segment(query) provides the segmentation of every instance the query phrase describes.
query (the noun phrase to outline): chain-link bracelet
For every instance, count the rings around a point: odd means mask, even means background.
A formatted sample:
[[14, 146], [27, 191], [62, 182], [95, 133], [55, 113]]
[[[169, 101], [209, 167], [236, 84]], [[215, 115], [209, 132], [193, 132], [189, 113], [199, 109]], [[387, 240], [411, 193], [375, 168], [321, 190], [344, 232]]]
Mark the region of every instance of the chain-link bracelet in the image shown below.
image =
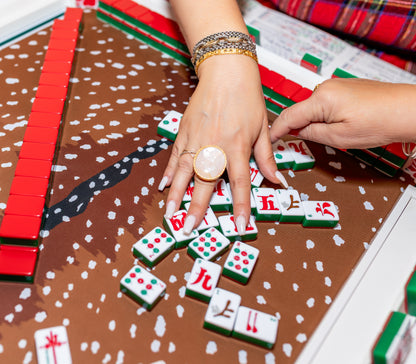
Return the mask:
[[201, 63], [206, 59], [214, 55], [233, 54], [240, 54], [249, 56], [257, 62], [256, 46], [249, 35], [241, 32], [233, 31], [226, 31], [213, 34], [205, 37], [196, 44], [193, 49], [192, 62], [196, 73]]

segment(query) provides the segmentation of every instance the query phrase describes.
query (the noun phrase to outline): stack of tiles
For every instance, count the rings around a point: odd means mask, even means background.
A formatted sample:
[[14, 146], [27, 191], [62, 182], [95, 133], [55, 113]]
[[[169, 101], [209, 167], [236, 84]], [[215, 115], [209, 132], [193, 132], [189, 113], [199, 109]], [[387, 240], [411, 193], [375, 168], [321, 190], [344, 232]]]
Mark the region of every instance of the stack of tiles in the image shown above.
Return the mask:
[[[68, 86], [82, 15], [82, 9], [67, 8], [63, 20], [55, 20], [45, 57], [35, 99], [33, 103], [12, 183], [5, 213], [0, 229], [0, 278], [5, 279], [11, 279], [32, 282], [37, 259], [39, 234], [42, 225], [43, 209], [48, 196], [48, 188], [52, 165], [59, 140], [58, 136], [67, 93]], [[6, 245], [14, 245], [12, 248]]]
[[405, 309], [407, 313], [413, 316], [416, 316], [416, 270], [414, 270], [407, 283], [405, 287]]
[[416, 318], [412, 316], [399, 312], [392, 312], [387, 322], [383, 331], [380, 335], [373, 349], [373, 364], [384, 364], [405, 363], [407, 357], [411, 348], [413, 339], [412, 334], [413, 327], [415, 323]]

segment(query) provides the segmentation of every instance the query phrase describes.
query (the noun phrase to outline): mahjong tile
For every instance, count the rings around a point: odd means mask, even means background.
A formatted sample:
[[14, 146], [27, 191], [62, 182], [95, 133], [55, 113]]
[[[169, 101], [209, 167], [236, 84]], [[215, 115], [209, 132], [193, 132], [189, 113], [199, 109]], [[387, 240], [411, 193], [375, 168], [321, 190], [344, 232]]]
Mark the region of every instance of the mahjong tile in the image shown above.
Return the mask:
[[135, 300], [148, 310], [151, 310], [158, 301], [162, 298], [165, 293], [166, 288], [166, 284], [145, 269], [137, 265], [130, 269], [128, 273], [120, 280], [120, 290]]
[[255, 215], [256, 217], [256, 221], [278, 221], [281, 215], [281, 211], [274, 188], [260, 188], [254, 187], [256, 188], [252, 188], [252, 191], [256, 205], [256, 211]]
[[249, 166], [250, 168], [250, 173], [251, 185], [255, 187], [260, 187], [260, 186], [264, 179], [264, 177], [261, 173], [254, 159], [255, 158], [250, 158]]
[[305, 214], [298, 190], [276, 189], [276, 195], [281, 209], [281, 213], [280, 222], [302, 222]]
[[199, 299], [203, 301], [208, 302], [211, 298], [216, 287], [221, 274], [221, 266], [215, 263], [198, 258], [197, 258], [194, 263], [193, 267], [186, 286], [186, 295]]
[[[212, 227], [218, 228], [219, 227], [219, 223], [217, 218], [211, 207], [208, 207], [203, 219], [199, 225], [196, 229], [200, 233]], [[190, 205], [189, 201], [188, 203], [185, 204], [185, 209], [188, 210]]]
[[276, 341], [278, 326], [278, 321], [276, 317], [272, 315], [259, 311], [244, 306], [240, 306], [238, 310], [237, 316], [232, 334], [232, 336], [271, 349]]
[[416, 318], [401, 312], [393, 311], [390, 316], [385, 327], [373, 348], [373, 359], [372, 363], [377, 364], [390, 364], [414, 362], [414, 360], [409, 361], [405, 359], [411, 359], [408, 355], [413, 345], [414, 338], [412, 332], [414, 328]]
[[161, 228], [160, 227], [156, 227], [133, 245], [133, 254], [145, 263], [147, 266], [152, 267], [155, 265], [173, 250], [175, 245], [175, 241], [173, 237]]
[[175, 141], [179, 128], [181, 119], [183, 115], [181, 113], [174, 111], [170, 111], [163, 119], [158, 125], [157, 129], [157, 133], [162, 136], [163, 136], [172, 141]]
[[280, 139], [272, 145], [274, 158], [278, 169], [288, 169], [293, 167], [294, 161], [294, 157], [291, 151], [283, 140]]
[[213, 211], [230, 211], [232, 206], [232, 199], [224, 179], [219, 179], [216, 184], [210, 202], [210, 206]]
[[220, 288], [216, 288], [210, 301], [207, 309], [204, 321], [204, 328], [208, 328], [228, 336], [232, 332], [237, 314], [241, 301], [241, 296], [232, 292]]
[[37, 357], [37, 364], [44, 364], [55, 363], [64, 364], [71, 364], [72, 361], [66, 327], [62, 326], [53, 327], [37, 330], [34, 335]]
[[185, 208], [185, 204], [191, 201], [194, 189], [194, 181], [190, 181], [190, 182], [186, 190], [182, 200], [181, 208]]
[[220, 216], [218, 218], [220, 225], [220, 229], [224, 236], [226, 236], [229, 240], [233, 242], [237, 240], [241, 240], [245, 241], [250, 240], [254, 240], [257, 236], [258, 230], [256, 225], [254, 216], [250, 214], [249, 222], [246, 228], [246, 234], [242, 236], [239, 235], [234, 220], [234, 215], [228, 214], [230, 215], [226, 215]]
[[193, 230], [189, 235], [184, 234], [183, 230], [185, 218], [186, 218], [187, 212], [186, 210], [179, 210], [173, 215], [171, 219], [164, 217], [163, 222], [165, 228], [174, 238], [176, 242], [174, 247], [177, 249], [188, 245], [189, 242], [199, 235], [197, 230]]
[[336, 226], [339, 220], [339, 216], [336, 207], [334, 203], [330, 201], [302, 201], [303, 209], [304, 207], [305, 217], [302, 223], [304, 227], [332, 227]]
[[310, 150], [306, 144], [303, 140], [292, 140], [285, 142], [292, 153], [294, 159], [294, 163], [291, 169], [295, 170], [308, 169], [313, 167], [315, 163], [315, 159]]
[[188, 244], [188, 254], [194, 258], [200, 258], [211, 261], [223, 254], [228, 250], [231, 241], [222, 234], [215, 228], [210, 228], [203, 233]]
[[223, 275], [224, 275], [242, 283], [245, 284], [247, 283], [253, 271], [255, 265], [257, 261], [259, 253], [258, 249], [250, 245], [246, 244], [242, 242], [235, 242], [229, 254], [225, 263], [224, 262]]

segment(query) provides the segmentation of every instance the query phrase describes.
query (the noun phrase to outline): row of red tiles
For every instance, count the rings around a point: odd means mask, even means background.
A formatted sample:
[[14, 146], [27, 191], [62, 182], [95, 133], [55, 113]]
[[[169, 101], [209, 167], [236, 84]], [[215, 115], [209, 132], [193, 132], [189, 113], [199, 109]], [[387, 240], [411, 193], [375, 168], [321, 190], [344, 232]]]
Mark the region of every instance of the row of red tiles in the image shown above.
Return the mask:
[[[82, 13], [81, 9], [67, 8], [63, 20], [57, 19], [54, 23], [43, 66], [37, 92], [32, 107], [17, 164], [4, 216], [0, 229], [0, 235], [6, 242], [15, 241], [24, 245], [27, 240], [36, 243], [40, 231], [52, 164], [65, 102]], [[15, 277], [29, 277], [33, 276], [38, 253], [38, 247], [0, 245], [0, 275]]]
[[179, 28], [178, 24], [174, 21], [159, 14], [131, 0], [99, 0], [103, 3], [116, 9], [138, 21], [142, 22], [156, 30], [176, 40], [185, 44], [185, 41]]

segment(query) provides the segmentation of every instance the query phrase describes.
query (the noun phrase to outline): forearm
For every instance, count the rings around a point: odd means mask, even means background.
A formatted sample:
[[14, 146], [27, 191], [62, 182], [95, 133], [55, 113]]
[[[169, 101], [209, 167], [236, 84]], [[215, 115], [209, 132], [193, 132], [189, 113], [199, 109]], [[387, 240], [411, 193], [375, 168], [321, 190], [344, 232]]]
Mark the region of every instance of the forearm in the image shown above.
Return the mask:
[[204, 37], [214, 33], [230, 30], [239, 31], [248, 34], [247, 29], [238, 6], [235, 0], [169, 0], [186, 41], [190, 52], [195, 44]]

